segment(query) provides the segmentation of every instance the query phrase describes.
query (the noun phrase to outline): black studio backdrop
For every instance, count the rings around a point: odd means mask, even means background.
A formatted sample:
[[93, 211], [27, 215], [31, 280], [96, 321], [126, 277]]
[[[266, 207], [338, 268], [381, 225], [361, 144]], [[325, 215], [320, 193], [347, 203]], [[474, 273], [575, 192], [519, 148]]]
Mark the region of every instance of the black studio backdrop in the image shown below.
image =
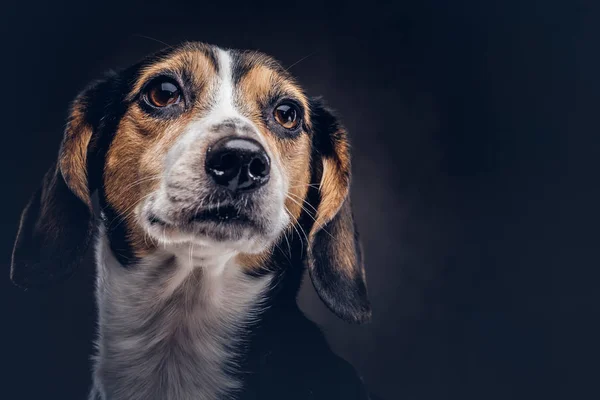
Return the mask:
[[362, 234], [374, 315], [371, 325], [349, 326], [336, 319], [321, 305], [309, 284], [302, 290], [301, 305], [324, 329], [334, 349], [356, 366], [375, 393], [387, 399], [589, 399], [597, 377], [598, 299], [598, 180], [599, 32], [595, 1], [400, 0], [391, 4], [362, 3], [225, 2], [13, 2], [3, 4], [0, 47], [1, 154], [0, 289], [1, 352], [0, 399], [84, 399], [90, 383], [89, 360], [94, 329], [93, 268], [91, 261], [65, 284], [44, 292], [18, 290], [8, 281], [11, 249], [21, 210], [55, 156], [62, 135], [68, 103], [85, 84], [109, 69], [128, 65], [144, 55], [183, 40], [200, 40], [227, 47], [259, 49], [283, 61], [311, 95], [323, 95], [340, 115], [351, 135], [354, 151], [353, 197], [356, 217]]

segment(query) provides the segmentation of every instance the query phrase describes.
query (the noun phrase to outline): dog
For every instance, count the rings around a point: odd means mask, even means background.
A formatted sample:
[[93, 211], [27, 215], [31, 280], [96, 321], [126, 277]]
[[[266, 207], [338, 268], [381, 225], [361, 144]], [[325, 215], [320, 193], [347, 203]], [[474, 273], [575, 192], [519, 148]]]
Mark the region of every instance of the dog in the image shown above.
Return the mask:
[[91, 400], [286, 399], [367, 399], [371, 396], [354, 368], [331, 351], [320, 329], [300, 311], [295, 300], [306, 268], [321, 300], [336, 315], [349, 323], [364, 323], [371, 317], [360, 243], [353, 217], [349, 193], [351, 177], [350, 148], [346, 130], [321, 99], [308, 97], [288, 71], [272, 58], [259, 52], [225, 49], [201, 43], [186, 43], [160, 51], [119, 72], [112, 72], [87, 87], [73, 101], [58, 156], [22, 214], [12, 258], [11, 279], [21, 288], [42, 287], [68, 278], [82, 262], [90, 243], [96, 243], [98, 328]]

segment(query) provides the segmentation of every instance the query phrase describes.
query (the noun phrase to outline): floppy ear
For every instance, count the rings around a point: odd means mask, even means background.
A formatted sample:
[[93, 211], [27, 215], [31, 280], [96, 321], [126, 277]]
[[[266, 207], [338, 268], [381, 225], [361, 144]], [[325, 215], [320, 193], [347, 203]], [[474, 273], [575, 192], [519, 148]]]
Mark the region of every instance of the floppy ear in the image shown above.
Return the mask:
[[332, 312], [347, 322], [361, 323], [370, 320], [371, 310], [367, 292], [365, 274], [360, 243], [353, 216], [349, 194], [349, 188], [351, 175], [350, 160], [350, 151], [346, 132], [337, 119], [319, 100], [312, 100], [311, 107], [314, 147], [318, 153], [313, 157], [317, 178], [320, 171], [319, 199], [314, 223], [309, 233], [309, 246], [307, 260], [310, 275], [314, 286], [320, 298]]
[[24, 209], [12, 255], [11, 278], [16, 285], [27, 288], [46, 285], [67, 278], [82, 261], [94, 232], [94, 225], [91, 198], [91, 188], [88, 182], [88, 165], [93, 158], [94, 134], [93, 121], [94, 117], [90, 111], [106, 84], [106, 80], [92, 85], [82, 92], [73, 102], [58, 157], [46, 174], [40, 186]]

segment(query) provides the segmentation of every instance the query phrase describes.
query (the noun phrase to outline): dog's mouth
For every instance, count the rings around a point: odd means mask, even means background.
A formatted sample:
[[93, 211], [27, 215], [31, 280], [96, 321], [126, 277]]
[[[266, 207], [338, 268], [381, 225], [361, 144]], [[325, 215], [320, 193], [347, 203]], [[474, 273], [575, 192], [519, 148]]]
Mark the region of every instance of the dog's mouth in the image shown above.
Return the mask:
[[208, 208], [195, 213], [189, 219], [188, 223], [201, 222], [206, 222], [225, 223], [229, 222], [246, 224], [251, 222], [250, 218], [238, 208], [230, 205]]
[[190, 242], [194, 243], [228, 245], [248, 253], [260, 249], [274, 241], [288, 223], [283, 210], [277, 207], [277, 198], [270, 199], [250, 197], [227, 198], [213, 194], [207, 203], [207, 199], [198, 196], [196, 201], [174, 203], [157, 197], [150, 197], [140, 207], [138, 217], [144, 232], [161, 243], [181, 243]]
[[207, 240], [221, 242], [236, 242], [250, 238], [264, 238], [268, 231], [258, 218], [254, 217], [247, 211], [232, 205], [219, 205], [219, 207], [213, 206], [204, 209], [178, 213], [178, 218], [163, 217], [159, 212], [149, 212], [146, 217], [148, 234], [161, 240], [179, 241], [198, 240]]
[[199, 224], [234, 225], [240, 225], [252, 226], [256, 224], [252, 218], [245, 212], [239, 208], [232, 205], [222, 205], [217, 207], [213, 206], [203, 209], [197, 210], [188, 217], [184, 217], [177, 223], [168, 222], [157, 215], [153, 213], [148, 215], [148, 221], [150, 225], [169, 226], [184, 228]]

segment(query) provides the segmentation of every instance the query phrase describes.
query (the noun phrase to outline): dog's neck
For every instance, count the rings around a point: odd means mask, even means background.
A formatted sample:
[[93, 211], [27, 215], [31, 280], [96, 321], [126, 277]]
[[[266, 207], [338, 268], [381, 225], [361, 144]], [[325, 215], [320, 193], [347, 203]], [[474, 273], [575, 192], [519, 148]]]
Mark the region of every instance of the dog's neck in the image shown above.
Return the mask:
[[158, 251], [135, 265], [125, 268], [115, 259], [105, 235], [101, 233], [97, 246], [97, 297], [99, 312], [99, 334], [94, 375], [94, 398], [115, 400], [124, 399], [214, 399], [223, 398], [240, 388], [241, 383], [235, 377], [237, 349], [246, 335], [244, 330], [261, 311], [261, 307], [272, 276], [251, 277], [244, 273], [231, 254], [210, 254], [204, 250], [185, 248]]

